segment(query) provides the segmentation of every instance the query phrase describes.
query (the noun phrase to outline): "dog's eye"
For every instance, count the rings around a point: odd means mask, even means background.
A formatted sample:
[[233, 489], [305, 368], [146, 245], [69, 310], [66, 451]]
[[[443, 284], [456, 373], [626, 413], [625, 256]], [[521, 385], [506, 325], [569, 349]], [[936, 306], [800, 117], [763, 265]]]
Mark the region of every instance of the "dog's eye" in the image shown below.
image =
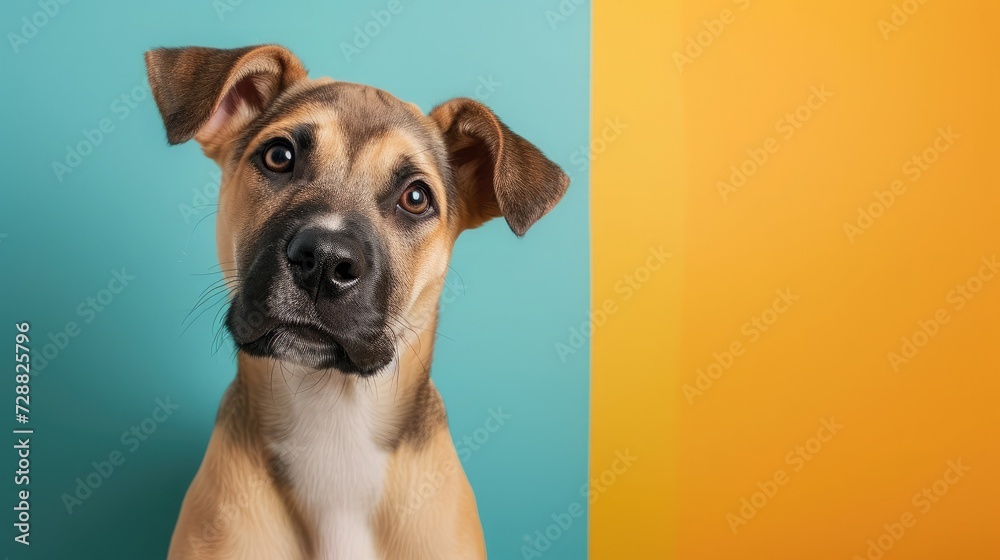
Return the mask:
[[398, 202], [398, 206], [405, 211], [411, 214], [418, 215], [424, 214], [430, 207], [430, 200], [429, 189], [427, 185], [421, 181], [416, 181], [408, 186], [403, 192]]
[[277, 173], [287, 173], [292, 171], [294, 162], [294, 154], [291, 146], [286, 142], [282, 140], [276, 140], [266, 147], [263, 153], [263, 162], [266, 168], [271, 171]]

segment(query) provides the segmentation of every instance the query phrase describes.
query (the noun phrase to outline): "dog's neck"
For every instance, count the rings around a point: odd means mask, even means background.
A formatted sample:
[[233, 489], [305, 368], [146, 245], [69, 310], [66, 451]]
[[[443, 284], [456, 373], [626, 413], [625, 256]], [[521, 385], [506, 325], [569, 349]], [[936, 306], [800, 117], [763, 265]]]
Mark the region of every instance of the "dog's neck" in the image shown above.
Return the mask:
[[320, 557], [363, 559], [376, 557], [370, 521], [382, 495], [390, 453], [424, 422], [426, 393], [432, 390], [429, 374], [435, 320], [400, 333], [395, 359], [379, 373], [369, 377], [345, 374], [335, 370], [315, 370], [292, 364], [240, 355], [238, 378], [245, 386], [267, 459], [285, 486], [313, 537]]

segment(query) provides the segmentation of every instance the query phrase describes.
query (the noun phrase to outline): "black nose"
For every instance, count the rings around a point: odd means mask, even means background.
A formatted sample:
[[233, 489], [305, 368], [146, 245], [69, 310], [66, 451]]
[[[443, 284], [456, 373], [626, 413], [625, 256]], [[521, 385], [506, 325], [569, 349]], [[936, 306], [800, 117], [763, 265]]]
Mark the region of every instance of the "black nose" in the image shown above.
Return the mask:
[[368, 271], [368, 267], [361, 244], [347, 233], [316, 227], [307, 226], [298, 232], [289, 244], [286, 251], [296, 282], [311, 293], [320, 290], [317, 295], [330, 291], [334, 294], [340, 293], [354, 286]]

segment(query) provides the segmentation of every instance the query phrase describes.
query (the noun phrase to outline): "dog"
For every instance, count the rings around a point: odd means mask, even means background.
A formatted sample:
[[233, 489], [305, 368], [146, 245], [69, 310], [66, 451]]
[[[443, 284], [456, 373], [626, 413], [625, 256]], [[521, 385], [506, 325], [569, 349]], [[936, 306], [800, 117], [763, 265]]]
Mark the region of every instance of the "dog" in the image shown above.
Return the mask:
[[485, 544], [475, 498], [452, 443], [443, 402], [429, 375], [438, 305], [454, 242], [460, 233], [501, 215], [514, 233], [520, 237], [565, 195], [570, 178], [535, 146], [509, 129], [485, 105], [468, 98], [450, 99], [424, 115], [418, 108], [374, 87], [308, 76], [301, 62], [281, 45], [265, 45], [234, 49], [158, 48], [144, 54], [149, 81], [171, 145], [195, 139], [222, 170], [215, 243], [229, 297], [225, 325], [237, 349], [237, 374], [223, 398], [204, 458], [185, 496], [170, 545], [169, 558], [400, 560], [485, 559]]

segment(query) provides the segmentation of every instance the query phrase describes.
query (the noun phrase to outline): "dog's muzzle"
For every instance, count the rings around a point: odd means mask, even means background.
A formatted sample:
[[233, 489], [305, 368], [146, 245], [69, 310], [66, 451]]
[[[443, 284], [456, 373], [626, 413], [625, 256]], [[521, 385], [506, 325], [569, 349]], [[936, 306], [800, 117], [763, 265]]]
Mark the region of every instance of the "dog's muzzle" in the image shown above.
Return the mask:
[[251, 355], [269, 357], [317, 368], [333, 368], [346, 373], [373, 374], [389, 364], [395, 352], [395, 338], [387, 325], [387, 311], [389, 276], [379, 247], [367, 224], [356, 220], [334, 230], [314, 222], [308, 222], [295, 229], [266, 231], [261, 235], [249, 264], [245, 267], [227, 317], [226, 325], [239, 349]]

